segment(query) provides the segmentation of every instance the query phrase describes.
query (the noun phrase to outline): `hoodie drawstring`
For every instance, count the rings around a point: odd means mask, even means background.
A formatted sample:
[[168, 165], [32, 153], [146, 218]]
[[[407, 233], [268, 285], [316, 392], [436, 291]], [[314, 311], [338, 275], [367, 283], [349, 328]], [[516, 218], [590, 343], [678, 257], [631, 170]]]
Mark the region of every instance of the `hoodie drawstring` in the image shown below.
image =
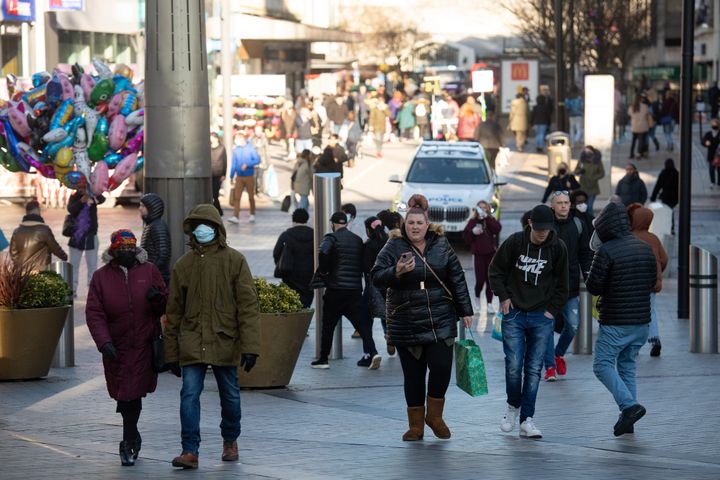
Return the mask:
[[[542, 247], [540, 247], [537, 259], [538, 261], [538, 265], [540, 264], [542, 253]], [[536, 269], [536, 271], [535, 286], [537, 286], [538, 285], [539, 269]]]
[[[524, 280], [527, 284], [528, 278], [528, 268], [525, 268], [525, 278]], [[529, 244], [528, 242], [526, 249], [526, 258], [529, 259]]]

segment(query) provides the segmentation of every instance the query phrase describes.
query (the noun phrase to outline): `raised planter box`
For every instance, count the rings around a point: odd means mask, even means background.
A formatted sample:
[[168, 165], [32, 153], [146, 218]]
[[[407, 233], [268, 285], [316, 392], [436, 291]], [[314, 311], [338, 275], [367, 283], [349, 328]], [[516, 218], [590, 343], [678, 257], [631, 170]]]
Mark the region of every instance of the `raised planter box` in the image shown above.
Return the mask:
[[70, 306], [61, 307], [28, 309], [0, 310], [0, 380], [8, 380], [31, 379], [44, 377], [48, 374], [53, 356], [68, 314]]
[[261, 346], [257, 363], [250, 373], [246, 373], [242, 368], [238, 368], [238, 383], [241, 388], [272, 388], [283, 387], [289, 384], [311, 321], [314, 311], [312, 309], [296, 313], [283, 313], [261, 314]]

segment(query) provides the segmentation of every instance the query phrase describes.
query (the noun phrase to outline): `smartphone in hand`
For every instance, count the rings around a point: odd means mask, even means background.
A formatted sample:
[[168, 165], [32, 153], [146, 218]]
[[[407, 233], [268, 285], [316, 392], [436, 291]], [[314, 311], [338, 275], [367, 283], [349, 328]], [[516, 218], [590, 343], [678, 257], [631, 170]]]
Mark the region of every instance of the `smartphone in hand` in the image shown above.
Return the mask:
[[409, 262], [412, 257], [412, 252], [406, 252], [402, 254], [401, 253], [400, 261], [404, 263], [405, 263]]

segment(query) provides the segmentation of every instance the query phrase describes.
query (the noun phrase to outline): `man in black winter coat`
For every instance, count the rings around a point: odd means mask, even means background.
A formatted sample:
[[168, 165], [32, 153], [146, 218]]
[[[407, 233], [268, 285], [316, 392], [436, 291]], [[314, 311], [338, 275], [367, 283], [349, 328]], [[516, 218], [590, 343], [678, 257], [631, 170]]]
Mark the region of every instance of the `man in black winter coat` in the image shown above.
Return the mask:
[[273, 250], [273, 257], [275, 265], [275, 276], [281, 278], [283, 282], [298, 293], [304, 308], [309, 308], [312, 302], [314, 293], [310, 285], [314, 267], [313, 263], [314, 245], [313, 229], [307, 226], [309, 215], [306, 209], [298, 208], [292, 214], [293, 227], [286, 230], [280, 235]]
[[528, 226], [522, 231], [514, 234], [504, 241], [496, 253], [490, 265], [490, 286], [501, 302], [503, 346], [505, 357], [505, 371], [507, 398], [507, 409], [500, 426], [503, 432], [513, 432], [519, 415], [520, 419], [520, 435], [529, 438], [541, 438], [542, 434], [533, 421], [536, 400], [544, 354], [548, 342], [552, 335], [554, 319], [561, 311], [567, 300], [568, 290], [568, 271], [567, 250], [553, 229], [555, 220], [552, 211], [547, 205], [537, 205], [531, 212]]
[[624, 207], [610, 202], [595, 221], [596, 233], [602, 243], [595, 253], [586, 284], [589, 292], [600, 297], [597, 305], [599, 313], [599, 331], [596, 342], [593, 369], [596, 376], [612, 394], [621, 412], [614, 429], [615, 436], [634, 432], [634, 423], [645, 415], [645, 408], [638, 403], [635, 378], [637, 353], [647, 341], [651, 316], [650, 295], [654, 290], [657, 279], [656, 259], [649, 245], [631, 234], [628, 216]]
[[170, 286], [171, 238], [168, 225], [162, 218], [164, 211], [164, 203], [161, 197], [154, 193], [146, 193], [140, 200], [139, 210], [143, 221], [144, 226], [141, 239], [141, 247], [148, 253], [148, 261], [154, 264], [160, 271], [166, 286]]
[[325, 235], [318, 251], [318, 272], [322, 278], [326, 288], [323, 297], [323, 306], [321, 348], [320, 357], [311, 363], [312, 368], [329, 369], [328, 359], [336, 325], [343, 315], [349, 319], [353, 326], [360, 334], [363, 341], [364, 356], [358, 361], [357, 365], [371, 369], [378, 369], [382, 358], [377, 352], [372, 335], [370, 319], [363, 307], [362, 296], [363, 256], [364, 247], [362, 239], [347, 229], [347, 215], [342, 212], [336, 212], [331, 216], [332, 232]]
[[592, 260], [592, 253], [589, 247], [590, 236], [589, 231], [582, 220], [574, 216], [570, 211], [571, 201], [566, 191], [553, 192], [551, 199], [551, 204], [555, 219], [554, 226], [556, 232], [565, 245], [567, 250], [569, 273], [569, 291], [567, 301], [563, 307], [561, 314], [564, 319], [563, 327], [556, 347], [553, 334], [549, 336], [544, 362], [546, 370], [545, 381], [555, 381], [557, 375], [565, 375], [567, 370], [564, 356], [576, 333], [579, 322], [579, 296], [580, 274], [586, 275], [590, 268]]
[[633, 203], [639, 203], [644, 205], [647, 200], [648, 195], [646, 186], [644, 182], [640, 177], [636, 166], [632, 163], [628, 163], [626, 167], [626, 174], [618, 183], [616, 187], [615, 194], [619, 196], [626, 207]]

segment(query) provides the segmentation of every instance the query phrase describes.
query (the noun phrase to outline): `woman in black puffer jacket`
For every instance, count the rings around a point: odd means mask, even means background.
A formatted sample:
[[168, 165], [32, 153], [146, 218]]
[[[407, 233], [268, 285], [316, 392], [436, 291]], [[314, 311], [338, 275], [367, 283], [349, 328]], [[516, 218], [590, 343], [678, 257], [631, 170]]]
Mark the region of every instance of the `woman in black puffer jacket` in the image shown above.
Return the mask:
[[[466, 326], [471, 324], [473, 312], [462, 266], [445, 236], [429, 224], [427, 215], [428, 203], [423, 195], [413, 195], [408, 202], [409, 209], [403, 227], [390, 233], [391, 237], [379, 254], [371, 271], [373, 282], [379, 289], [387, 289], [386, 314], [389, 342], [397, 348], [403, 370], [409, 429], [402, 437], [406, 442], [423, 439], [425, 422], [438, 438], [448, 439], [451, 434], [442, 417], [445, 393], [449, 384], [452, 367], [453, 345], [457, 332], [457, 322], [462, 316]], [[427, 415], [425, 415], [425, 402], [427, 398]]]
[[153, 263], [160, 271], [166, 286], [169, 285], [170, 275], [171, 243], [171, 239], [169, 229], [167, 224], [162, 218], [164, 211], [164, 203], [161, 197], [154, 193], [147, 193], [140, 198], [140, 211], [144, 226], [141, 239], [141, 246], [147, 253], [149, 262]]

